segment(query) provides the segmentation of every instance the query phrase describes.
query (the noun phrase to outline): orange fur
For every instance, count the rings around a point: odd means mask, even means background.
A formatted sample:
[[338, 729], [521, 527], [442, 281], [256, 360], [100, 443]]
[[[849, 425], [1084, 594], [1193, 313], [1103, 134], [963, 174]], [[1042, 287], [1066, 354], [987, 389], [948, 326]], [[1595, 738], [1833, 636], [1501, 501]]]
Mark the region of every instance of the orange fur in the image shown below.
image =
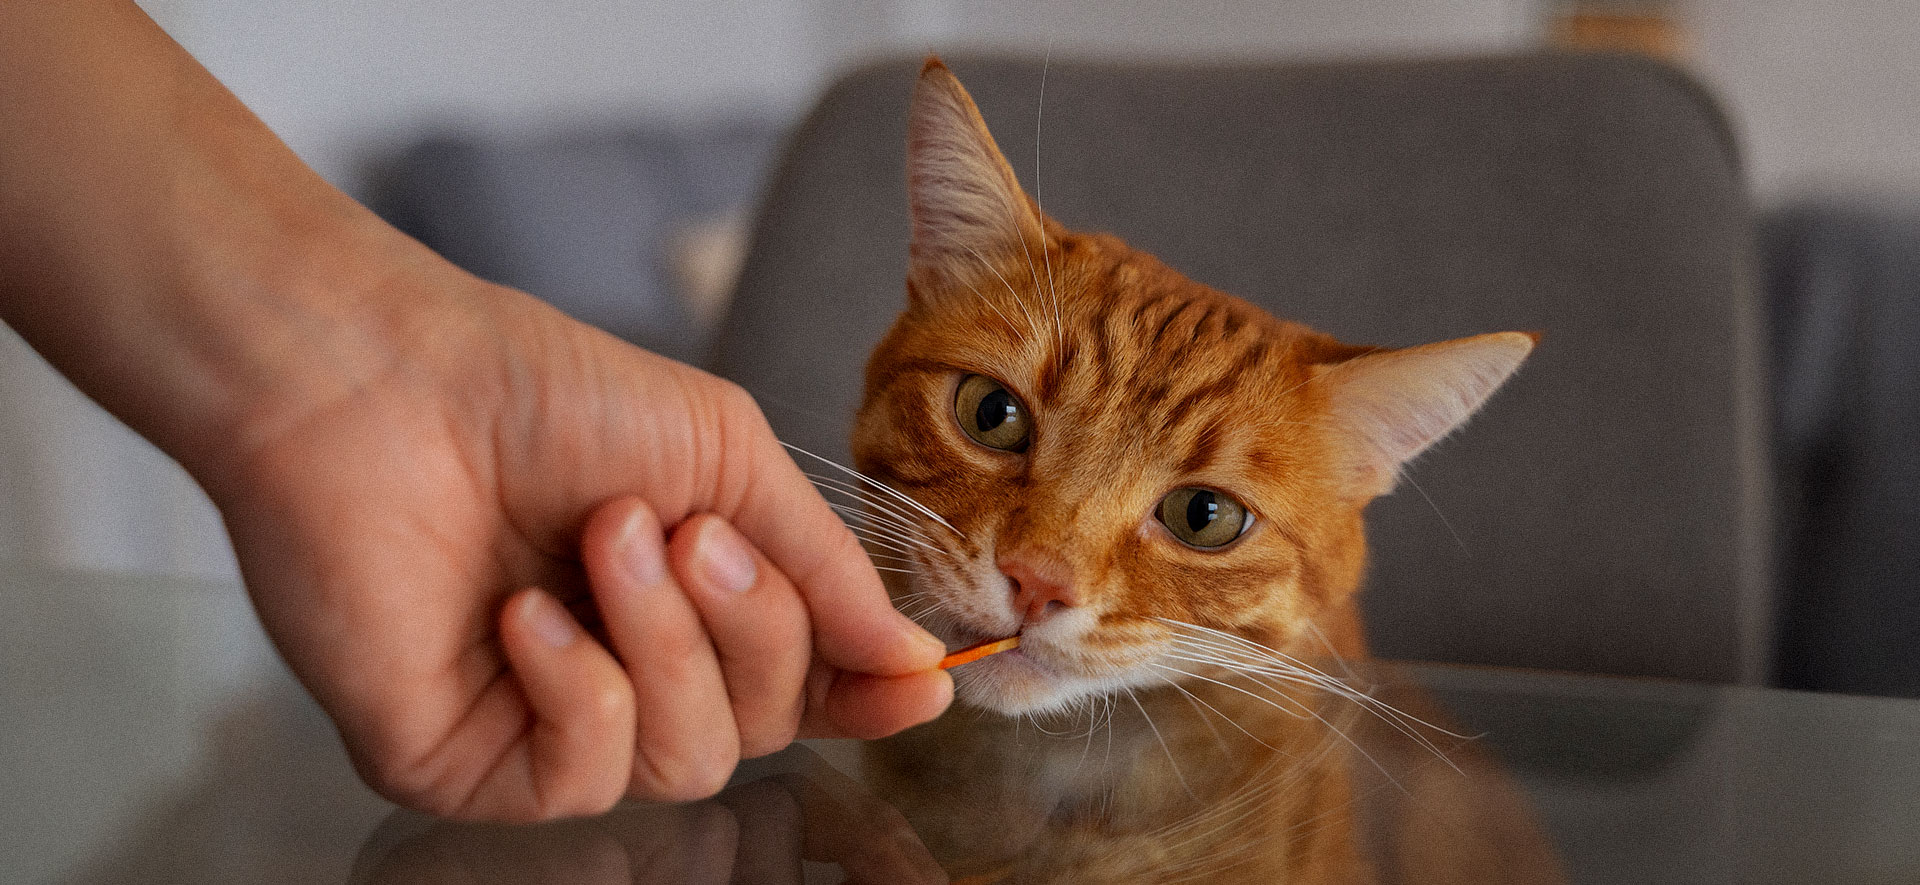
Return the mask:
[[[913, 236], [907, 307], [871, 357], [853, 442], [857, 468], [941, 512], [961, 536], [942, 536], [955, 556], [921, 557], [913, 590], [940, 593], [947, 602], [928, 625], [956, 644], [1028, 631], [1029, 655], [1075, 675], [1097, 680], [1136, 663], [1166, 637], [1161, 617], [1225, 629], [1283, 651], [1325, 653], [1300, 644], [1310, 624], [1341, 640], [1341, 654], [1360, 655], [1365, 646], [1353, 603], [1366, 560], [1362, 510], [1369, 499], [1389, 488], [1399, 464], [1462, 420], [1517, 366], [1533, 339], [1512, 332], [1399, 351], [1349, 345], [1187, 279], [1110, 235], [1074, 233], [1041, 215], [1019, 185], [963, 89], [943, 65], [932, 59], [919, 80], [909, 127]], [[1224, 490], [1257, 515], [1251, 530], [1223, 550], [1194, 550], [1169, 536], [1152, 517], [1158, 500], [1180, 486]], [[971, 373], [1004, 383], [1034, 415], [1031, 445], [1024, 453], [997, 451], [973, 442], [957, 428], [952, 411], [956, 386]], [[1008, 582], [996, 570], [1012, 557], [1071, 586], [1073, 630], [1028, 624], [1004, 603]], [[1024, 707], [1013, 668], [1003, 666], [1006, 697], [989, 699], [963, 685], [962, 698], [1012, 710]]]
[[[1204, 680], [1227, 672], [1202, 662], [1180, 662], [1184, 679], [1161, 666], [1179, 649], [1171, 620], [1216, 629], [1298, 658], [1361, 657], [1366, 647], [1355, 604], [1367, 554], [1361, 513], [1370, 499], [1389, 490], [1401, 464], [1468, 417], [1516, 367], [1533, 345], [1532, 337], [1507, 332], [1399, 351], [1350, 345], [1192, 281], [1110, 235], [1073, 232], [1043, 214], [1022, 190], [959, 81], [930, 59], [916, 87], [909, 123], [909, 190], [914, 224], [906, 308], [872, 355], [852, 443], [857, 469], [941, 514], [948, 527], [910, 515], [928, 546], [903, 546], [912, 574], [890, 582], [903, 607], [955, 647], [1018, 633], [1021, 647], [955, 669], [961, 703], [1007, 714], [1046, 715], [1132, 697], [1143, 713], [1189, 703], [1165, 689], [1169, 680], [1270, 730], [1207, 777], [1222, 791], [1274, 769], [1277, 747], [1319, 746], [1326, 734], [1274, 716]], [[956, 725], [950, 718], [932, 729], [889, 745], [875, 763], [904, 779], [958, 753], [975, 764], [982, 801], [1002, 806], [1035, 772], [1015, 776], [994, 748], [1019, 720]], [[1155, 515], [1160, 500], [1181, 487], [1232, 495], [1254, 515], [1246, 533], [1216, 550], [1182, 544]], [[963, 379], [977, 374], [1005, 386], [1031, 417], [1030, 435], [1020, 450], [998, 450], [971, 439], [955, 418], [955, 398]], [[1304, 787], [1272, 799], [1261, 833], [1345, 808], [1349, 788], [1338, 764], [1289, 766]], [[1267, 865], [1260, 881], [1343, 881], [1329, 871], [1356, 869], [1351, 839], [1330, 834]], [[1076, 827], [1052, 828], [1053, 854], [1083, 856], [1087, 865], [1057, 881], [1146, 881], [1138, 871], [1106, 877], [1086, 872], [1110, 859]], [[1169, 799], [1164, 775], [1152, 790], [1134, 784], [1133, 812], [1147, 819], [1205, 808]], [[991, 830], [1040, 826], [1054, 810], [973, 823]], [[1192, 711], [1160, 743], [1205, 744]], [[1322, 699], [1298, 698], [1302, 710], [1325, 710]], [[1123, 832], [1109, 815], [1095, 833]], [[995, 865], [1011, 856], [985, 851]], [[1142, 759], [1144, 741], [1127, 744]]]

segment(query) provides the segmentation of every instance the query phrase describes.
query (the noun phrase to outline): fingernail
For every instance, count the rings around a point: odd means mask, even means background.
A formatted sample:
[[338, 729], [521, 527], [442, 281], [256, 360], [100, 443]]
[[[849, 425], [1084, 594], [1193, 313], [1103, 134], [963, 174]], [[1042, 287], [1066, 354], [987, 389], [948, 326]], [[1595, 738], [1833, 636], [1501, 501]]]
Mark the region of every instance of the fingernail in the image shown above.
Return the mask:
[[755, 585], [757, 578], [757, 564], [744, 539], [723, 522], [716, 519], [704, 521], [696, 540], [695, 555], [703, 574], [716, 586], [731, 592], [745, 592]]
[[565, 647], [573, 642], [578, 633], [567, 613], [558, 603], [540, 592], [527, 593], [522, 603], [523, 615], [534, 633], [541, 641], [554, 648]]
[[916, 640], [927, 649], [927, 654], [936, 660], [944, 658], [948, 651], [946, 644], [926, 630], [915, 625], [912, 629]]
[[618, 556], [632, 579], [642, 587], [652, 587], [664, 582], [666, 573], [663, 544], [660, 540], [643, 536], [644, 529], [650, 524], [637, 512], [627, 518], [618, 542]]

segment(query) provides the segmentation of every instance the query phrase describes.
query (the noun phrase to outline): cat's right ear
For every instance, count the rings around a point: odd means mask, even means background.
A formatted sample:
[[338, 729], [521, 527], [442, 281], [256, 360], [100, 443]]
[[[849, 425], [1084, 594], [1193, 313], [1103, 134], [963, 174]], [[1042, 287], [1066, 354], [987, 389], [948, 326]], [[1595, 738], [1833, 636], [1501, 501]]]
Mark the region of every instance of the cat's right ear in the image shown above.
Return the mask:
[[1362, 500], [1389, 493], [1395, 484], [1403, 465], [1468, 419], [1511, 376], [1537, 343], [1538, 335], [1504, 331], [1403, 349], [1365, 353], [1340, 362], [1314, 366], [1314, 379], [1327, 387], [1330, 412], [1328, 426], [1337, 432], [1342, 490]]
[[909, 113], [907, 152], [908, 190], [912, 226], [910, 280], [932, 286], [980, 272], [981, 265], [1011, 252], [1024, 255], [1031, 248], [1044, 248], [1044, 233], [1039, 213], [1028, 199], [984, 123], [974, 103], [953, 73], [936, 57], [928, 57], [915, 87]]

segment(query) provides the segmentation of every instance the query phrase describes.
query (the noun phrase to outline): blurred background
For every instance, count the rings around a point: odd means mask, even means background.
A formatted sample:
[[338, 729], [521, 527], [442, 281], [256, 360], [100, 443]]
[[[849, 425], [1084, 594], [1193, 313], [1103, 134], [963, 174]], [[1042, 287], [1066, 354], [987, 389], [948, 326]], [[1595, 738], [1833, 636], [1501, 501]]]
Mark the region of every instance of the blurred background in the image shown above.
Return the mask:
[[[697, 362], [724, 309], [757, 197], [788, 129], [835, 76], [873, 57], [989, 51], [1039, 57], [1183, 62], [1456, 56], [1570, 47], [1651, 53], [1688, 69], [1719, 97], [1741, 144], [1774, 340], [1775, 437], [1782, 519], [1781, 623], [1801, 634], [1896, 637], [1920, 618], [1920, 570], [1912, 553], [1919, 478], [1909, 454], [1920, 389], [1920, 166], [1920, 5], [1900, 0], [1684, 0], [1604, 3], [1551, 0], [737, 0], [516, 0], [317, 2], [298, 0], [146, 0], [141, 5], [329, 180], [478, 274], [526, 289], [639, 344]], [[111, 795], [35, 811], [45, 869], [60, 869], [87, 850], [56, 835], [112, 820], [187, 771], [216, 736], [208, 715], [281, 675], [248, 611], [217, 516], [183, 472], [64, 383], [10, 332], [0, 327], [0, 551], [1, 575], [49, 575], [0, 587], [0, 599], [22, 615], [1, 620], [0, 795], [45, 794], [78, 778], [112, 785]], [[147, 755], [100, 768], [101, 746], [57, 739], [73, 715], [47, 713], [45, 686], [76, 685], [85, 680], [145, 715]], [[1920, 696], [1915, 664], [1829, 672], [1797, 664], [1787, 635], [1776, 682], [1789, 686]], [[1880, 587], [1875, 605], [1807, 609], [1830, 575]], [[72, 661], [101, 661], [91, 675], [51, 673]]]

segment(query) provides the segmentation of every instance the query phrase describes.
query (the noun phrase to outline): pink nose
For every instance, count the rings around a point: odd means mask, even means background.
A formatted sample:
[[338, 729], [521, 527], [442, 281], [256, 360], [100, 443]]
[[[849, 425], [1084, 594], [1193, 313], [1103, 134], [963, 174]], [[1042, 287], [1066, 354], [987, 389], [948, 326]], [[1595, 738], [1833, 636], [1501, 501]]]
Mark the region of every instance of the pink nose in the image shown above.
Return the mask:
[[1023, 556], [1002, 557], [997, 564], [1009, 581], [1012, 607], [1027, 624], [1039, 623], [1064, 608], [1081, 604], [1081, 600], [1073, 588], [1070, 573], [1065, 567]]

